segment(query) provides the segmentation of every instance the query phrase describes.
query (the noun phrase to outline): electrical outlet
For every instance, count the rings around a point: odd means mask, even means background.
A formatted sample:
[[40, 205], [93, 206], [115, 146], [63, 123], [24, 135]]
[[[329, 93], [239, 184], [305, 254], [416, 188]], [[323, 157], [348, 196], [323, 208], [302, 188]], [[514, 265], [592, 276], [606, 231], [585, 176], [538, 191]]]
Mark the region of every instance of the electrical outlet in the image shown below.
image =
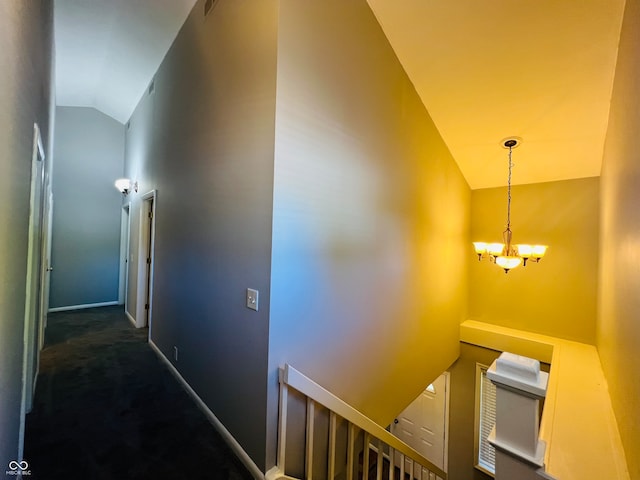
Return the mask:
[[174, 346], [174, 361], [177, 362], [178, 360], [178, 347], [176, 346]]
[[254, 289], [248, 288], [247, 287], [246, 296], [246, 307], [253, 310], [258, 311], [258, 309], [259, 291]]

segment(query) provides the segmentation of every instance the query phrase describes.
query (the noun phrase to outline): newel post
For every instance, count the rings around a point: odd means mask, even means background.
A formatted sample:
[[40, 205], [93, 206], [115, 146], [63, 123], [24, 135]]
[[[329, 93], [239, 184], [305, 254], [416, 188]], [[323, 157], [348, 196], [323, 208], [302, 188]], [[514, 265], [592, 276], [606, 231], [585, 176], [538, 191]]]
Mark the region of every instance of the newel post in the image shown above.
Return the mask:
[[549, 478], [544, 473], [544, 455], [546, 446], [545, 442], [539, 439], [540, 400], [545, 397], [548, 383], [548, 373], [540, 371], [540, 361], [505, 352], [488, 368], [487, 377], [496, 385], [496, 425], [487, 439], [496, 449], [495, 480], [507, 480], [516, 479], [521, 480], [538, 479], [542, 476]]

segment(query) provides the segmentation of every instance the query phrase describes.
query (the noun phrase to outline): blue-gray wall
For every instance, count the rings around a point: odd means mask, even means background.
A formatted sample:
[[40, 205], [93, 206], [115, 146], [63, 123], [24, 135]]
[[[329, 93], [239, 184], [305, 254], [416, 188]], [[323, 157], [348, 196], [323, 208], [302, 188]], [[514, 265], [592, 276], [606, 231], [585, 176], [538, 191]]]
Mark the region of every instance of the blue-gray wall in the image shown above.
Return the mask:
[[[140, 191], [128, 197], [131, 202], [131, 265], [137, 265], [141, 197], [152, 190], [157, 189], [153, 298], [152, 303], [151, 339], [172, 362], [174, 345], [179, 348], [179, 361], [173, 364], [261, 469], [264, 465], [265, 451], [268, 328], [276, 75], [277, 0], [219, 0], [209, 17], [203, 18], [203, 1], [198, 1], [157, 72], [152, 94], [145, 94], [131, 118], [126, 141], [126, 175], [139, 181]], [[258, 313], [245, 307], [245, 288], [260, 290], [260, 307]], [[129, 312], [136, 311], [132, 307], [136, 278], [133, 272], [129, 279]]]
[[56, 118], [53, 178], [53, 191], [54, 201], [52, 239], [52, 265], [54, 269], [51, 275], [50, 308], [66, 307], [118, 301], [121, 209], [122, 195], [114, 188], [114, 181], [124, 174], [124, 125], [110, 117], [92, 108], [76, 107], [56, 107]]
[[1, 75], [0, 98], [0, 472], [5, 471], [9, 462], [18, 459], [20, 448], [20, 437], [24, 331], [31, 168], [34, 122], [39, 125], [48, 160], [50, 162], [50, 127], [52, 123], [51, 99], [52, 95], [52, 45], [53, 11], [52, 1], [0, 1], [0, 69]]

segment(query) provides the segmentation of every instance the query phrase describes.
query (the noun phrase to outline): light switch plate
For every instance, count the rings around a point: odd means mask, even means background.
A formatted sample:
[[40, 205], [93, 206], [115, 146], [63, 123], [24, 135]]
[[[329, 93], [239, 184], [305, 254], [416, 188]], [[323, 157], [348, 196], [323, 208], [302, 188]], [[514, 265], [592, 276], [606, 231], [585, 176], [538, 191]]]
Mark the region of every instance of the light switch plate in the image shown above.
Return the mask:
[[248, 288], [247, 287], [246, 296], [246, 307], [253, 310], [258, 311], [258, 309], [259, 291], [254, 289]]

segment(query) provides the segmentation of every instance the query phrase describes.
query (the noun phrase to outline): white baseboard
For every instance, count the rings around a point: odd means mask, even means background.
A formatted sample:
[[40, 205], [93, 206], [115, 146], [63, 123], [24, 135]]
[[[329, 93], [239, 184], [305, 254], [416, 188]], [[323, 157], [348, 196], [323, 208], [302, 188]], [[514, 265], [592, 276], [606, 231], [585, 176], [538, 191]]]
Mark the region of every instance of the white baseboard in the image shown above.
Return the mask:
[[129, 312], [125, 310], [125, 314], [126, 316], [133, 325], [133, 326], [137, 328], [136, 320], [133, 317]]
[[149, 344], [170, 371], [181, 384], [192, 398], [198, 407], [207, 417], [232, 450], [251, 473], [255, 480], [265, 480], [265, 475], [258, 467], [237, 441], [187, 382], [180, 373], [155, 344], [150, 338]]
[[48, 311], [50, 313], [75, 310], [85, 309], [103, 307], [110, 306], [114, 306], [118, 305], [118, 301], [112, 301], [110, 302], [105, 302], [89, 304], [74, 305], [68, 306], [49, 308]]

